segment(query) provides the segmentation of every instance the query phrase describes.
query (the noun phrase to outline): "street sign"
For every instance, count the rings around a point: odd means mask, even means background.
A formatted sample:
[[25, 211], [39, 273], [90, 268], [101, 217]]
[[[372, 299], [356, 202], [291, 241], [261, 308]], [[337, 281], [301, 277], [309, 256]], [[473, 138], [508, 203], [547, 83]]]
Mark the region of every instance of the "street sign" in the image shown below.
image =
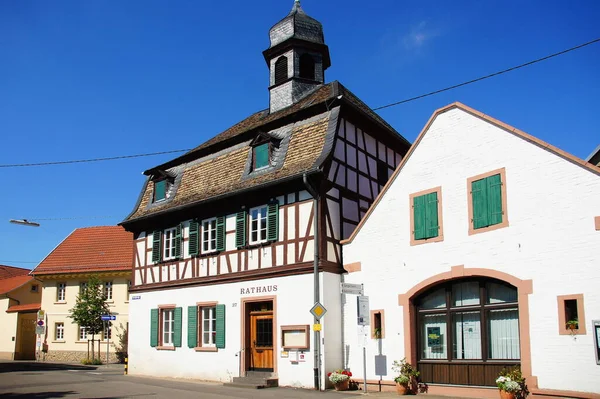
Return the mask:
[[44, 319], [45, 317], [45, 311], [43, 310], [39, 310], [37, 313], [37, 319]]
[[357, 308], [358, 324], [363, 326], [365, 325], [369, 325], [370, 323], [369, 300], [369, 296], [357, 296]]
[[38, 320], [37, 323], [38, 326], [42, 326], [44, 325], [44, 321], [42, 320]]
[[104, 321], [116, 320], [116, 315], [101, 315], [101, 320]]
[[327, 311], [324, 307], [323, 305], [318, 302], [311, 308], [310, 313], [318, 320], [320, 320]]
[[40, 325], [36, 326], [36, 334], [39, 335], [44, 335], [45, 333], [45, 327], [43, 326], [38, 326]]
[[341, 291], [342, 294], [358, 295], [362, 295], [364, 294], [363, 289], [363, 285], [361, 284], [344, 283], [340, 283]]
[[318, 324], [313, 324], [313, 331], [321, 331], [321, 326], [323, 325], [316, 323]]

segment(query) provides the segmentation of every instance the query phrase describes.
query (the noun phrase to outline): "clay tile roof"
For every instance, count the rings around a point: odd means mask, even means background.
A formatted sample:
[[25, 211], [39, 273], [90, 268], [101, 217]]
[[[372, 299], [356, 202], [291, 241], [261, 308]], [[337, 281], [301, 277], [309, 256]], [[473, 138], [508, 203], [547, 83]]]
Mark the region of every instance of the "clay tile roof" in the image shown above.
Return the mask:
[[96, 271], [125, 271], [131, 269], [133, 256], [133, 235], [119, 226], [99, 226], [76, 229], [45, 258], [32, 272], [35, 275], [62, 273], [80, 273]]
[[33, 277], [26, 275], [17, 276], [1, 279], [0, 280], [0, 295], [8, 293], [17, 288], [22, 286], [33, 279]]
[[33, 311], [37, 311], [41, 309], [41, 304], [39, 303], [30, 303], [32, 304], [13, 305], [9, 307], [6, 311], [8, 313], [22, 312]]
[[1, 279], [22, 275], [24, 275], [28, 274], [31, 270], [23, 268], [16, 267], [4, 265], [0, 265], [0, 279]]

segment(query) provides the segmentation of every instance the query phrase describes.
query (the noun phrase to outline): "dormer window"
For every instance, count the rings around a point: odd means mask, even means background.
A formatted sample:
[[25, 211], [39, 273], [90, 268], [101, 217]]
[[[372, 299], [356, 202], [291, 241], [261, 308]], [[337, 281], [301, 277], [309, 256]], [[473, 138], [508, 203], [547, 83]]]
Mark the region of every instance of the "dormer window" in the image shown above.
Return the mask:
[[270, 143], [267, 142], [262, 144], [258, 145], [253, 148], [253, 170], [257, 170], [268, 167], [270, 164]]
[[168, 180], [164, 179], [159, 181], [154, 182], [154, 191], [153, 202], [157, 202], [162, 201], [166, 199], [167, 189], [167, 181]]

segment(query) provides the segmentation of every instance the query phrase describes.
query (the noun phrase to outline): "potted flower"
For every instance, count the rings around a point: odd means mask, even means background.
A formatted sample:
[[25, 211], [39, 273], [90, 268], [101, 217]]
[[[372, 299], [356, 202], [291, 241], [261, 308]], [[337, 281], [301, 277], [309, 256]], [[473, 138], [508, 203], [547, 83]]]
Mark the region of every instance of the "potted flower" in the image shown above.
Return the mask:
[[338, 369], [332, 372], [328, 373], [328, 377], [330, 381], [334, 384], [335, 390], [340, 391], [344, 391], [349, 389], [349, 384], [352, 373], [347, 370]]
[[566, 328], [572, 331], [578, 329], [578, 321], [577, 319], [573, 319], [566, 322]]
[[411, 364], [406, 361], [406, 358], [399, 361], [394, 361], [392, 369], [399, 375], [394, 378], [396, 385], [398, 394], [403, 395], [409, 394], [413, 392], [413, 388], [416, 384], [416, 378], [421, 374]]
[[496, 380], [496, 384], [499, 389], [501, 399], [515, 399], [517, 396], [522, 397], [522, 393], [526, 393], [525, 379], [522, 376], [521, 371], [519, 366], [515, 366], [510, 368], [502, 370]]

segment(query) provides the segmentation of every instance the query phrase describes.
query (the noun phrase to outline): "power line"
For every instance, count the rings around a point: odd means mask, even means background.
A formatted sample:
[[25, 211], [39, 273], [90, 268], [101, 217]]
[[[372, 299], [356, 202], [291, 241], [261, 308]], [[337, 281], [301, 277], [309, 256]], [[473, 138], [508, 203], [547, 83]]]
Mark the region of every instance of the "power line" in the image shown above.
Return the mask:
[[[503, 74], [528, 66], [574, 51], [590, 45], [599, 42], [600, 38], [593, 40], [550, 55], [487, 75], [427, 93], [385, 105], [373, 108], [374, 111], [380, 110], [410, 102], [437, 94], [458, 88]], [[17, 164], [8, 164], [0, 165], [0, 168], [27, 167], [57, 165], [106, 161], [160, 155], [188, 151], [191, 149], [183, 149], [179, 150], [175, 150], [151, 153], [100, 158], [77, 160], [48, 162]]]
[[372, 109], [374, 110], [379, 110], [402, 104], [437, 94], [474, 83], [480, 81], [525, 67], [568, 53], [600, 41], [600, 37], [596, 39], [565, 50], [516, 66], [503, 70], [481, 77], [458, 84], [424, 94], [389, 104]]
[[189, 149], [181, 149], [179, 150], [174, 150], [158, 152], [141, 154], [110, 157], [78, 160], [59, 161], [49, 162], [32, 163], [18, 164], [8, 164], [0, 165], [0, 168], [25, 167], [41, 166], [58, 165], [66, 164], [83, 163], [106, 161], [133, 158], [144, 157], [189, 151]]

